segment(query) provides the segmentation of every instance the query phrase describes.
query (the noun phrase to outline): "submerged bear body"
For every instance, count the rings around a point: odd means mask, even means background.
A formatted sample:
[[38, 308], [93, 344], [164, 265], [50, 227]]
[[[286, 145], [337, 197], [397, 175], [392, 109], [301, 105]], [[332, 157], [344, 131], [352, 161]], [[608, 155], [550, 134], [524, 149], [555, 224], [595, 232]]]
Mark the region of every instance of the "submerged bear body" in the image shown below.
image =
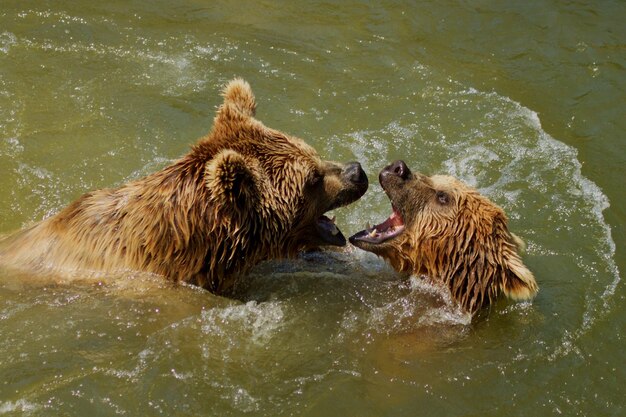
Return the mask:
[[87, 193], [55, 215], [13, 235], [0, 242], [0, 263], [7, 266], [35, 271], [48, 271], [68, 276], [93, 272], [103, 274], [127, 270], [154, 273], [176, 282], [185, 281], [221, 294], [228, 293], [242, 273], [262, 260], [291, 256], [303, 249], [323, 245], [344, 245], [345, 239], [337, 227], [324, 213], [357, 200], [367, 189], [367, 177], [358, 163], [340, 164], [322, 160], [314, 149], [301, 140], [265, 126], [254, 118], [256, 103], [249, 85], [241, 79], [234, 79], [224, 90], [224, 101], [217, 112], [211, 132], [195, 144], [189, 153], [162, 170], [114, 189], [105, 189]]

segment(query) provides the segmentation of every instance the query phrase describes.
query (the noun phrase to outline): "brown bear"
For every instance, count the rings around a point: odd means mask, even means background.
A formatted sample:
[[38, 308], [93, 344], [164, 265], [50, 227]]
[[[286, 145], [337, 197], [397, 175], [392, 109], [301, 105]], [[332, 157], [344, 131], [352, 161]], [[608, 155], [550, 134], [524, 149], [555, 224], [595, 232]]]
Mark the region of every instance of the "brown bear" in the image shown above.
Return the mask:
[[87, 273], [107, 274], [123, 271], [138, 271], [158, 274], [172, 281], [192, 283], [219, 294], [227, 294], [241, 275], [262, 260], [292, 256], [302, 249], [324, 245], [345, 246], [346, 240], [334, 223], [324, 213], [353, 202], [364, 194], [368, 186], [368, 178], [358, 162], [342, 164], [322, 160], [315, 150], [300, 139], [267, 127], [255, 118], [255, 98], [248, 83], [241, 79], [234, 79], [223, 90], [224, 101], [219, 108], [211, 132], [198, 141], [185, 156], [158, 172], [116, 188], [93, 191], [82, 196], [57, 214], [11, 236], [0, 244], [0, 264], [35, 271], [50, 271], [55, 274], [83, 276]]
[[351, 243], [364, 250], [372, 252], [384, 258], [399, 272], [427, 277], [446, 286], [454, 300], [466, 311], [473, 315], [482, 307], [492, 303], [501, 292], [512, 299], [522, 300], [531, 298], [539, 291], [534, 276], [522, 262], [519, 253], [523, 245], [521, 240], [509, 232], [504, 211], [474, 189], [453, 177], [437, 175], [429, 177], [418, 173], [412, 173], [403, 161], [396, 161], [382, 170], [378, 179], [391, 202], [393, 213], [386, 221], [350, 236]]

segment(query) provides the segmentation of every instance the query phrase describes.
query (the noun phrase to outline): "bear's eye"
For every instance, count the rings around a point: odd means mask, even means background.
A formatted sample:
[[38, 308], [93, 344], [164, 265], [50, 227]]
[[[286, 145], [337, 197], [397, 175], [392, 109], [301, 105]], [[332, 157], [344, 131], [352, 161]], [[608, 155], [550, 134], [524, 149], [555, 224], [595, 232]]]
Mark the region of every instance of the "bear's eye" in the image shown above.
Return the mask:
[[446, 205], [449, 204], [450, 200], [450, 197], [446, 192], [442, 191], [437, 191], [436, 194], [436, 198], [438, 203], [442, 205]]
[[314, 172], [309, 181], [310, 185], [314, 186], [318, 184], [322, 181], [324, 177], [321, 173], [317, 172]]

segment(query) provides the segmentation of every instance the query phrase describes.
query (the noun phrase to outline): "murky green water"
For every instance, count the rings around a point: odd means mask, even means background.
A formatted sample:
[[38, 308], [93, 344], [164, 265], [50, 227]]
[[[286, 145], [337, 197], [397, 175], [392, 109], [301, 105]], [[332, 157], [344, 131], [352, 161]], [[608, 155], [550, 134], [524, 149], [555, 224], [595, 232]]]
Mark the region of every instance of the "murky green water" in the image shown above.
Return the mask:
[[[189, 144], [209, 129], [222, 85], [235, 75], [246, 77], [257, 94], [258, 117], [268, 125], [305, 138], [326, 158], [361, 161], [372, 180], [387, 162], [400, 158], [426, 173], [451, 173], [473, 184], [508, 211], [512, 229], [529, 243], [525, 260], [542, 288], [533, 304], [498, 303], [488, 316], [471, 325], [436, 290], [418, 282], [402, 282], [377, 258], [355, 250], [309, 255], [296, 261], [264, 264], [251, 273], [252, 284], [240, 301], [226, 300], [192, 288], [172, 288], [144, 277], [127, 277], [100, 285], [85, 283], [69, 286], [26, 284], [26, 278], [0, 271], [0, 415], [113, 415], [394, 416], [547, 415], [616, 416], [625, 414], [624, 289], [619, 272], [625, 270], [625, 80], [626, 6], [623, 1], [581, 2], [341, 2], [229, 2], [225, 1], [31, 2], [0, 0], [0, 234], [52, 214], [87, 190], [115, 185], [153, 171], [185, 152]], [[335, 213], [346, 235], [389, 213], [389, 203], [375, 184], [359, 203]]]

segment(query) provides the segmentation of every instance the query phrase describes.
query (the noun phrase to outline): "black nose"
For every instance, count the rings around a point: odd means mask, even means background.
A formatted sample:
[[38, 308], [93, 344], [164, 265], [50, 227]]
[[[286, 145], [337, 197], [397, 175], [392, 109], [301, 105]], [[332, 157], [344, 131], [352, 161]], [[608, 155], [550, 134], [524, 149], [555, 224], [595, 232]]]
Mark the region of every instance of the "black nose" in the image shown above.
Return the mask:
[[342, 171], [342, 175], [344, 179], [352, 183], [364, 184], [363, 183], [367, 184], [368, 180], [366, 173], [363, 170], [359, 162], [352, 162], [345, 165]]
[[411, 173], [405, 162], [401, 160], [397, 160], [383, 169], [380, 175], [394, 175], [399, 177], [406, 180]]

